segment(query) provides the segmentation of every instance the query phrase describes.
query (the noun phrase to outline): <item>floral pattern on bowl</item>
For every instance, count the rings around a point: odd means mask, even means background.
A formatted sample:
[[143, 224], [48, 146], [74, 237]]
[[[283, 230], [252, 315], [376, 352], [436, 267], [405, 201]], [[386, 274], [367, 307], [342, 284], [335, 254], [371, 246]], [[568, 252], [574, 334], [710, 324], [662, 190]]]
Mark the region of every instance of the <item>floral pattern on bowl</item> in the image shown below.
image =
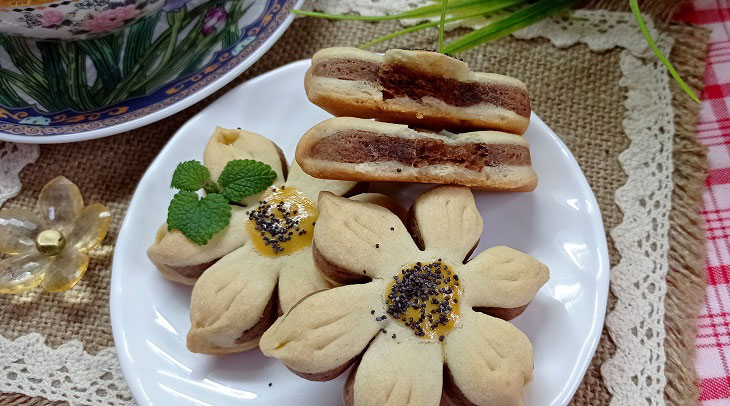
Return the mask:
[[289, 11], [304, 0], [168, 0], [158, 12], [140, 18], [124, 29], [82, 41], [50, 41], [16, 37], [0, 34], [0, 140], [27, 142], [67, 142], [101, 137], [144, 125], [136, 124], [152, 118], [156, 120], [180, 110], [193, 99], [210, 93], [229, 81], [259, 57], [275, 41], [294, 17]]
[[163, 0], [67, 0], [51, 2], [28, 0], [0, 0], [0, 33], [9, 35], [41, 39], [66, 40], [80, 40], [121, 29], [134, 22], [144, 16], [158, 11], [169, 3], [179, 4], [178, 8], [188, 1], [181, 0], [171, 0], [167, 2]]

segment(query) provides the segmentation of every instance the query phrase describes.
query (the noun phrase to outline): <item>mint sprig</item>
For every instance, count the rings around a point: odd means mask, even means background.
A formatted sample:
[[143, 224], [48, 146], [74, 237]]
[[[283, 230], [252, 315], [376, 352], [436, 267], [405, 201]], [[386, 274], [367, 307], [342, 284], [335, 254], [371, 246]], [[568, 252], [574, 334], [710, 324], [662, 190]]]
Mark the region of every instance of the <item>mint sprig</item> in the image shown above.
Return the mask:
[[231, 201], [239, 201], [248, 196], [259, 193], [271, 185], [276, 178], [276, 174], [269, 165], [253, 160], [234, 160], [227, 163], [218, 180], [218, 183], [221, 189], [221, 193]]
[[202, 164], [198, 161], [192, 160], [180, 163], [174, 171], [171, 183], [171, 187], [184, 191], [194, 192], [203, 188], [211, 176], [210, 171]]
[[214, 193], [199, 199], [197, 193], [188, 191], [179, 191], [170, 203], [168, 210], [168, 229], [178, 229], [188, 238], [199, 245], [206, 245], [213, 235], [225, 228], [230, 223], [231, 208], [224, 196]]
[[[193, 160], [180, 163], [173, 174], [171, 187], [180, 190], [169, 203], [167, 221], [169, 230], [178, 229], [189, 239], [199, 245], [206, 245], [213, 236], [229, 225], [231, 216], [230, 203], [235, 203], [249, 196], [260, 193], [273, 184], [277, 175], [269, 165], [255, 160], [233, 160], [228, 162], [221, 174], [217, 183], [212, 180], [210, 172], [202, 163]], [[202, 189], [207, 194], [201, 199], [197, 192]]]

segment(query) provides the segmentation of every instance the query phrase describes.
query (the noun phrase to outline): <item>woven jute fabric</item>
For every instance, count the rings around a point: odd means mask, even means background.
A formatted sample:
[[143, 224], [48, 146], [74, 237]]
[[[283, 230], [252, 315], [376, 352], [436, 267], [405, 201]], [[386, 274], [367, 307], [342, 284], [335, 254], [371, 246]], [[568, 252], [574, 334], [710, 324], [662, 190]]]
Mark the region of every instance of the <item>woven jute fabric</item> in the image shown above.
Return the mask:
[[[50, 295], [39, 289], [21, 296], [0, 296], [0, 334], [12, 338], [36, 331], [47, 337], [46, 343], [54, 347], [72, 339], [80, 339], [91, 354], [113, 345], [108, 306], [112, 250], [135, 186], [147, 167], [177, 128], [211, 101], [242, 81], [292, 61], [308, 57], [319, 48], [328, 46], [355, 45], [393, 30], [396, 23], [368, 23], [298, 19], [276, 45], [248, 71], [230, 85], [195, 106], [155, 124], [117, 136], [80, 143], [42, 146], [40, 159], [21, 173], [23, 191], [5, 207], [35, 207], [37, 195], [44, 184], [55, 176], [63, 174], [80, 186], [87, 202], [98, 201], [107, 204], [112, 211], [113, 221], [106, 241], [94, 251], [87, 274], [72, 291]], [[523, 79], [530, 89], [534, 110], [566, 143], [577, 159], [598, 199], [606, 230], [610, 230], [621, 222], [622, 214], [614, 202], [614, 193], [627, 179], [616, 158], [629, 144], [623, 132], [625, 89], [620, 87], [619, 50], [596, 53], [581, 45], [559, 50], [543, 39], [527, 41], [506, 38], [459, 55], [475, 69], [503, 73]], [[670, 284], [667, 300], [667, 402], [679, 405], [691, 404], [697, 397], [692, 366], [694, 329], [692, 325], [703, 293], [702, 224], [697, 212], [704, 178], [704, 152], [694, 139], [693, 124], [698, 112], [692, 101], [675, 89], [674, 101], [677, 114], [677, 135], [675, 144], [675, 189], [672, 203], [671, 260]], [[701, 84], [706, 33], [694, 27], [668, 27], [677, 40], [672, 56], [683, 75], [694, 87]], [[577, 405], [603, 405], [611, 401], [600, 375], [600, 365], [614, 353], [613, 345], [605, 330], [594, 359], [573, 401]], [[426, 33], [415, 43], [413, 37], [396, 40], [383, 45], [434, 48], [436, 37]], [[15, 394], [0, 395], [0, 405], [33, 404], [56, 404]], [[611, 239], [607, 236], [612, 266], [619, 260]]]
[[[640, 8], [642, 15], [650, 16], [656, 21], [664, 21], [669, 20], [682, 5], [688, 3], [688, 0], [645, 0], [640, 2]], [[603, 0], [583, 0], [579, 2], [579, 7], [590, 9], [598, 9], [614, 11], [630, 11], [629, 1]]]

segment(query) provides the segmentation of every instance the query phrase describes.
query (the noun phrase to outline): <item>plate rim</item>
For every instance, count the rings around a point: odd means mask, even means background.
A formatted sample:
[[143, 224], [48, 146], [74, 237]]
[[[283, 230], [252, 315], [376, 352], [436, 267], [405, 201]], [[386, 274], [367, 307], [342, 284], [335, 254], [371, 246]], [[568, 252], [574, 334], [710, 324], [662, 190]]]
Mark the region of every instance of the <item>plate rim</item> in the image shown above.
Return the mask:
[[[229, 83], [245, 71], [261, 58], [280, 38], [288, 29], [295, 17], [291, 11], [278, 28], [255, 50], [245, 59], [220, 77], [198, 91], [183, 99], [150, 114], [115, 125], [83, 132], [57, 135], [50, 135], [32, 136], [11, 134], [0, 131], [0, 141], [30, 144], [49, 144], [70, 143], [102, 138], [134, 130], [162, 120], [189, 107], [214, 93]], [[296, 0], [292, 10], [300, 9], [305, 0]]]
[[[591, 225], [595, 232], [603, 236], [598, 247], [598, 268], [594, 273], [597, 284], [595, 301], [592, 306], [595, 316], [591, 328], [589, 341], [590, 356], [586, 356], [582, 362], [576, 364], [575, 372], [580, 373], [581, 378], [574, 380], [572, 385], [561, 393], [559, 399], [563, 405], [567, 405], [576, 393], [591, 363], [600, 340], [605, 321], [610, 280], [610, 262], [606, 234], [601, 211], [594, 193], [575, 157], [559, 136], [533, 111], [531, 117], [531, 125], [534, 123], [553, 135], [569, 164], [579, 175], [580, 186], [589, 192], [589, 204], [595, 209], [596, 215], [591, 216]], [[143, 405], [153, 405], [152, 401], [147, 397], [138, 375], [132, 375], [133, 365], [132, 357], [123, 346], [125, 333], [118, 321], [121, 317], [121, 285], [118, 281], [122, 271], [116, 268], [119, 252], [116, 248], [119, 238], [128, 227], [131, 220], [128, 208], [118, 233], [113, 256], [110, 286], [110, 320], [116, 353], [124, 379], [128, 385], [135, 401]], [[142, 182], [172, 146], [174, 139], [181, 136], [187, 127], [209, 107], [205, 108], [191, 117], [177, 129], [147, 168], [136, 184], [134, 193], [128, 207], [132, 207], [141, 197], [136, 192]], [[239, 84], [236, 88], [252, 82], [257, 82], [299, 65], [311, 63], [311, 59], [302, 59], [281, 66]]]

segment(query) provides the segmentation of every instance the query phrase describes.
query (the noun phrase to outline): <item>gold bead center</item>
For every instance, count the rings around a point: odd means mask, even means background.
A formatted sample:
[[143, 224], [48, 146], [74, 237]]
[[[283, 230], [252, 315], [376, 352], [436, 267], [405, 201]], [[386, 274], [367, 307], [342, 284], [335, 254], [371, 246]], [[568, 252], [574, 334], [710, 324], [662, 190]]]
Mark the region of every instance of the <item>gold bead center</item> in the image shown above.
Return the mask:
[[59, 254], [65, 246], [66, 242], [65, 237], [58, 230], [48, 229], [50, 230], [45, 230], [38, 234], [35, 243], [38, 251], [42, 254], [48, 256], [54, 256]]

